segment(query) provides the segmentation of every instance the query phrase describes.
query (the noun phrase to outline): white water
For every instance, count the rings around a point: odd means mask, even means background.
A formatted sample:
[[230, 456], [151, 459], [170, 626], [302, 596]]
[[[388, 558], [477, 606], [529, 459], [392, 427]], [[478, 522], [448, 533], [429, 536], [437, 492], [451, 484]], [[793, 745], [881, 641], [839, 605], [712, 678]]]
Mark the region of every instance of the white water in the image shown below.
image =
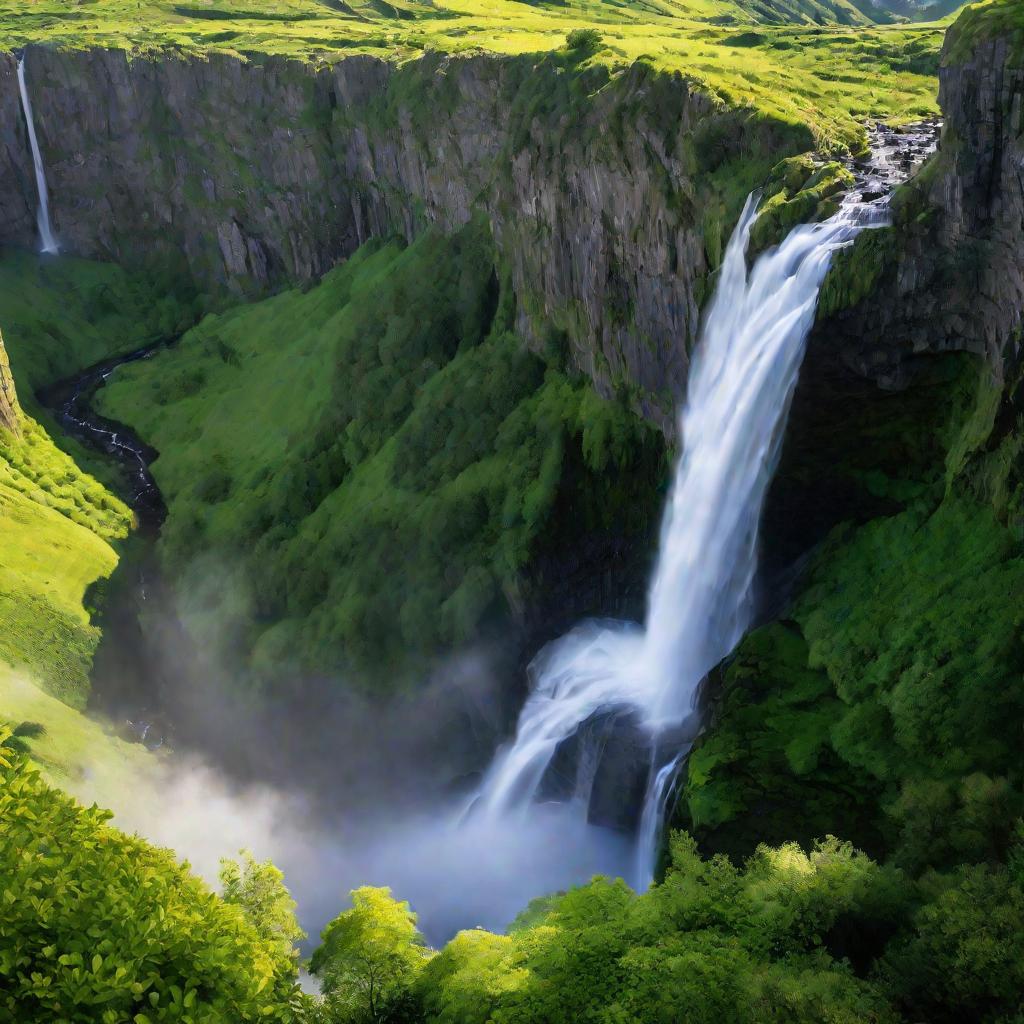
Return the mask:
[[[796, 228], [779, 247], [762, 255], [748, 274], [745, 254], [758, 203], [750, 197], [729, 245], [690, 376], [680, 427], [684, 446], [663, 525], [659, 557], [649, 593], [645, 626], [586, 622], [546, 648], [531, 668], [532, 690], [519, 718], [515, 740], [497, 755], [482, 784], [472, 812], [506, 820], [526, 817], [557, 748], [591, 718], [611, 710], [629, 709], [650, 736], [651, 752], [647, 789], [635, 846], [634, 884], [644, 888], [651, 879], [666, 806], [677, 774], [699, 725], [696, 706], [699, 687], [707, 672], [731, 652], [751, 622], [759, 517], [780, 450], [784, 427], [822, 283], [834, 251], [849, 243], [862, 228], [884, 222], [885, 207], [850, 204], [826, 223]], [[575, 793], [582, 815], [589, 792]]]
[[31, 105], [25, 78], [25, 57], [18, 60], [17, 74], [23, 111], [26, 121], [33, 160], [39, 201], [38, 214], [37, 218], [42, 252], [50, 254], [58, 253], [59, 247], [52, 229], [49, 211], [48, 193], [43, 163], [35, 129]]

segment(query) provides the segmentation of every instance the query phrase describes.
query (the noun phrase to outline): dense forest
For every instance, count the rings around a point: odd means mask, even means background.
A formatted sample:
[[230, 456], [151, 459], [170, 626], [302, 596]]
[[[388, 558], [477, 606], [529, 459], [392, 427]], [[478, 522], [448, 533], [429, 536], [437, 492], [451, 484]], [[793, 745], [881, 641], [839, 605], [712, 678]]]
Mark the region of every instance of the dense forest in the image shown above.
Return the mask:
[[494, 0], [233, 0], [229, 3], [0, 1], [0, 1021], [340, 1024], [668, 1024], [672, 1022], [1024, 1022], [1024, 332], [1024, 3], [906, 0]]

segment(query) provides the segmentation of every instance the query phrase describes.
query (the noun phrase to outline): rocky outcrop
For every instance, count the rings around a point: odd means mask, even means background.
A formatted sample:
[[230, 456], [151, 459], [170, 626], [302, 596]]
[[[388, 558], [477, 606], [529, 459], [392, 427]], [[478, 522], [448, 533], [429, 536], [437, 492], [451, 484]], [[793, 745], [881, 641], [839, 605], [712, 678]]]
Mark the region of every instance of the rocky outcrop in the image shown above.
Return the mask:
[[[883, 238], [862, 236], [854, 250], [838, 262], [832, 277], [864, 278], [848, 282], [856, 301], [821, 323], [813, 343], [831, 346], [857, 374], [890, 388], [901, 388], [913, 375], [921, 357], [944, 351], [968, 351], [985, 357], [1000, 381], [1021, 356], [1021, 325], [1024, 308], [1024, 62], [1005, 38], [980, 39], [966, 59], [952, 59], [958, 38], [955, 26], [946, 44], [944, 65], [940, 74], [940, 102], [946, 119], [938, 158], [898, 197], [896, 227]], [[842, 287], [829, 282], [843, 307]]]
[[20, 434], [20, 418], [21, 414], [16, 392], [15, 386], [2, 336], [0, 336], [0, 428]]
[[[637, 64], [612, 76], [603, 68], [581, 70], [564, 52], [543, 59], [427, 56], [401, 68], [362, 55], [319, 67], [274, 57], [184, 59], [171, 53], [143, 59], [117, 51], [58, 52], [32, 47], [25, 65], [49, 181], [55, 230], [66, 252], [132, 263], [156, 259], [188, 273], [203, 291], [262, 292], [281, 283], [314, 279], [370, 235], [414, 234], [432, 224], [448, 230], [479, 214], [490, 221], [501, 268], [517, 297], [517, 328], [535, 347], [558, 348], [606, 394], [625, 388], [647, 416], [670, 428], [707, 281], [743, 195], [781, 155], [810, 147], [807, 133], [721, 104], [683, 79]], [[0, 240], [24, 246], [35, 245], [35, 190], [15, 80], [14, 56], [0, 55]]]
[[[949, 33], [940, 80], [940, 98], [945, 119], [939, 154], [894, 198], [895, 226], [861, 233], [853, 247], [837, 257], [822, 292], [818, 323], [811, 337], [791, 411], [782, 460], [766, 504], [762, 528], [768, 574], [769, 613], [783, 612], [806, 555], [839, 522], [861, 522], [901, 510], [900, 492], [871, 484], [884, 477], [914, 480], [917, 488], [961, 467], [947, 465], [948, 433], [968, 402], [979, 402], [959, 459], [971, 445], [994, 450], [1005, 435], [1016, 430], [1022, 411], [1021, 366], [1024, 305], [1024, 61], [998, 33], [980, 37], [964, 50], [956, 27]], [[976, 399], [977, 368], [953, 353], [972, 353], [986, 369]], [[1003, 478], [1012, 459], [1009, 454], [991, 479]], [[960, 392], [950, 383], [951, 375], [963, 375]]]

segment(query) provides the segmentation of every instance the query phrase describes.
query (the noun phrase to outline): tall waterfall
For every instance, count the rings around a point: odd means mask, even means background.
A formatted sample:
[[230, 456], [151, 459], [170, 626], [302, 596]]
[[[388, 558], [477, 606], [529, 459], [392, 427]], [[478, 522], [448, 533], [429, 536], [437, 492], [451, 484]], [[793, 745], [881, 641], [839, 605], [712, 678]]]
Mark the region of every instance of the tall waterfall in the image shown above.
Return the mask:
[[[587, 622], [544, 649], [531, 667], [531, 692], [521, 712], [514, 741], [498, 754], [482, 783], [472, 813], [501, 818], [528, 813], [561, 746], [569, 740], [585, 744], [589, 724], [616, 713], [628, 715], [646, 737], [649, 754], [646, 791], [636, 839], [634, 884], [645, 887], [651, 879], [667, 800], [697, 728], [697, 692], [708, 671], [730, 653], [750, 624], [760, 514], [781, 446], [784, 427], [822, 283], [834, 251], [849, 243], [862, 228], [885, 221], [885, 207], [850, 204], [826, 223], [796, 228], [779, 247], [763, 254], [748, 274], [745, 254], [758, 206], [754, 195], [747, 202], [728, 248], [691, 372], [680, 427], [684, 446], [663, 524], [658, 561], [650, 587], [645, 625]], [[578, 770], [573, 793], [584, 815], [594, 775]]]
[[33, 114], [25, 77], [25, 59], [23, 55], [18, 61], [17, 74], [22, 105], [27, 127], [34, 167], [39, 203], [37, 219], [42, 253], [55, 254], [60, 250], [52, 229], [49, 210], [48, 193], [43, 163], [34, 124]]

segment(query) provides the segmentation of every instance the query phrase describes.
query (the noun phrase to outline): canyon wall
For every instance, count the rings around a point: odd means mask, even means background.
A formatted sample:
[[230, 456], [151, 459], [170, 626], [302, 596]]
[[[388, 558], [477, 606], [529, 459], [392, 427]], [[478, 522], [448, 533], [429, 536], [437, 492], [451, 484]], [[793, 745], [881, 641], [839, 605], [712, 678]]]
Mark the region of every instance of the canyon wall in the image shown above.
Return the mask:
[[[807, 133], [721, 104], [678, 75], [659, 74], [639, 63], [612, 76], [603, 68], [582, 69], [565, 51], [542, 58], [426, 57], [400, 68], [360, 55], [321, 67], [275, 57], [186, 59], [171, 54], [131, 59], [121, 51], [60, 52], [30, 47], [25, 65], [49, 182], [54, 227], [65, 252], [135, 265], [155, 258], [178, 265], [204, 291], [256, 295], [285, 283], [314, 279], [371, 235], [414, 235], [429, 225], [451, 230], [478, 213], [491, 222], [501, 270], [517, 293], [517, 328], [536, 348], [555, 345], [607, 395], [624, 388], [644, 413], [670, 430], [707, 283], [746, 191], [760, 182], [780, 156], [810, 147]], [[0, 242], [28, 247], [36, 244], [34, 181], [16, 84], [14, 55], [0, 55]]]
[[1024, 58], [1005, 37], [981, 38], [964, 50], [955, 26], [948, 35], [940, 77], [940, 103], [946, 120], [938, 158], [897, 197], [897, 225], [883, 241], [865, 237], [854, 252], [840, 260], [825, 305], [838, 307], [819, 329], [818, 339], [840, 351], [847, 367], [889, 389], [907, 384], [921, 357], [943, 351], [968, 351], [984, 357], [1001, 383], [1020, 358], [1021, 320], [1024, 309]]
[[4, 345], [2, 336], [0, 336], [0, 427], [15, 432], [20, 432], [20, 409], [7, 355]]

